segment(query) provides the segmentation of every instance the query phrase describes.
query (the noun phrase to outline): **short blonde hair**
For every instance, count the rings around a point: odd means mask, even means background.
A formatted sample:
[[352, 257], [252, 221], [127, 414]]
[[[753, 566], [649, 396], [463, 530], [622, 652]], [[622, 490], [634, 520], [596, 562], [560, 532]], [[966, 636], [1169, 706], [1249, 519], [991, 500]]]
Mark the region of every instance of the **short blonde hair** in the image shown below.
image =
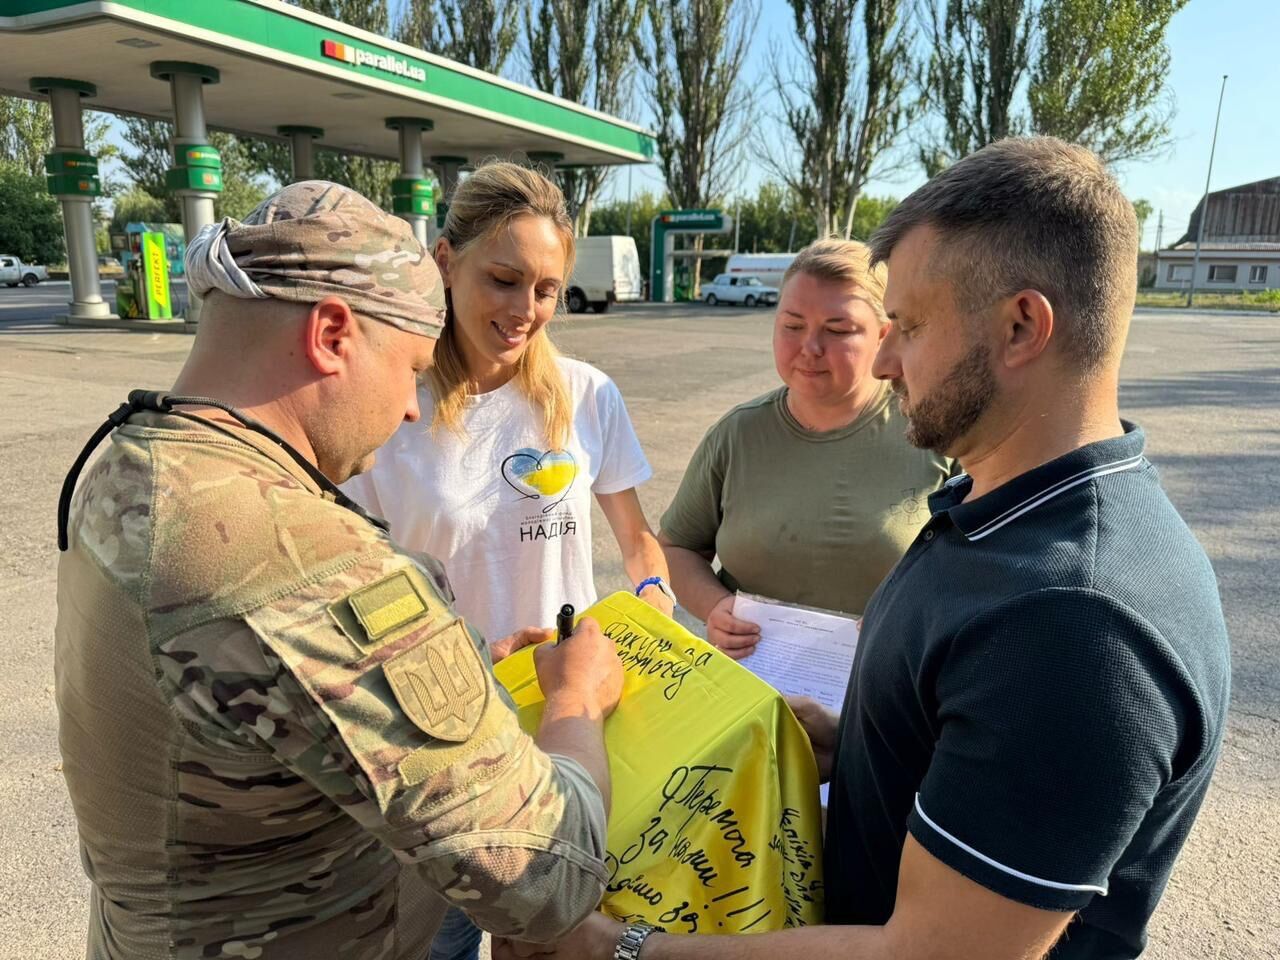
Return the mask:
[[[454, 188], [441, 237], [448, 240], [455, 258], [462, 258], [471, 247], [490, 238], [517, 217], [526, 215], [547, 218], [556, 230], [565, 251], [565, 275], [562, 282], [571, 274], [575, 255], [574, 231], [562, 191], [541, 173], [513, 162], [487, 161]], [[517, 363], [516, 380], [522, 392], [541, 411], [547, 443], [553, 449], [562, 449], [567, 441], [573, 415], [568, 389], [558, 364], [559, 354], [544, 329], [532, 338]], [[460, 433], [462, 411], [469, 392], [469, 380], [458, 340], [457, 325], [450, 296], [445, 326], [438, 343], [429, 377], [436, 403], [432, 427], [442, 425]]]
[[795, 276], [801, 274], [838, 284], [855, 286], [862, 294], [862, 299], [872, 306], [883, 323], [887, 321], [883, 303], [887, 273], [884, 263], [871, 264], [871, 250], [862, 242], [829, 236], [817, 240], [801, 250], [785, 271], [782, 283], [783, 288]]

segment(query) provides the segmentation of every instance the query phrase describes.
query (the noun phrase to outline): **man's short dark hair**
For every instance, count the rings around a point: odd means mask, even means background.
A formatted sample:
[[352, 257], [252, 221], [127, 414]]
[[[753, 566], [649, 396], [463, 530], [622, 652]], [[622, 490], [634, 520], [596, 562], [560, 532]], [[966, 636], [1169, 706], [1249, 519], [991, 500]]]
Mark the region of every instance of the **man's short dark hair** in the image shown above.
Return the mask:
[[952, 281], [960, 308], [975, 312], [1021, 289], [1038, 289], [1054, 307], [1060, 349], [1087, 374], [1113, 359], [1121, 345], [1134, 302], [1138, 245], [1137, 223], [1133, 208], [1099, 158], [1088, 149], [1051, 137], [1007, 138], [970, 154], [909, 195], [890, 214], [871, 239], [872, 263], [886, 261], [896, 244], [915, 226], [930, 225], [941, 235], [935, 268]]

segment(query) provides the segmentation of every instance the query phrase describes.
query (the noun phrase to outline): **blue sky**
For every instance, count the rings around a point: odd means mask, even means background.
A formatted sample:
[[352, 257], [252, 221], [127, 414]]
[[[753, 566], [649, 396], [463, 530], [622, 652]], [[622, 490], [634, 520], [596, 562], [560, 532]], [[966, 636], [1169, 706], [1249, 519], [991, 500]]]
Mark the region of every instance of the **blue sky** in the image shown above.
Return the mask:
[[[1185, 230], [1192, 210], [1203, 191], [1221, 76], [1229, 73], [1212, 180], [1215, 189], [1280, 175], [1280, 0], [1192, 0], [1172, 21], [1168, 37], [1172, 60], [1167, 86], [1176, 102], [1172, 148], [1160, 158], [1123, 165], [1116, 172], [1131, 199], [1144, 198], [1164, 214], [1164, 244], [1174, 243]], [[771, 116], [777, 101], [771, 93], [770, 61], [780, 46], [787, 54], [794, 29], [789, 5], [781, 0], [761, 0], [762, 9], [744, 79], [757, 93], [758, 141], [776, 137], [779, 131]], [[875, 179], [867, 192], [901, 197], [923, 181], [923, 174], [911, 164], [891, 176]], [[632, 189], [662, 191], [661, 174], [655, 165], [636, 166], [631, 173]], [[744, 188], [752, 191], [771, 174], [758, 156], [749, 159], [743, 178]], [[629, 174], [619, 170], [605, 190], [607, 195], [626, 197]], [[1154, 214], [1146, 226], [1144, 247], [1154, 246], [1158, 219]], [[507, 72], [520, 81], [525, 67], [513, 60]]]
[[[1228, 74], [1212, 182], [1215, 189], [1280, 175], [1280, 0], [1192, 0], [1171, 22], [1168, 38], [1172, 61], [1167, 86], [1176, 100], [1172, 149], [1160, 158], [1120, 166], [1116, 171], [1130, 199], [1144, 198], [1164, 214], [1164, 244], [1170, 244], [1180, 238], [1203, 191], [1222, 74]], [[776, 0], [764, 0], [748, 77], [763, 94], [767, 86], [771, 52], [767, 37], [790, 37], [794, 30], [789, 5]], [[868, 186], [870, 193], [902, 196], [924, 181], [918, 168], [910, 168], [887, 180], [881, 178]], [[661, 177], [656, 167], [636, 168], [632, 188], [661, 190]], [[769, 172], [757, 161], [749, 166], [745, 182], [751, 189]], [[1146, 226], [1144, 247], [1155, 244], [1157, 216], [1153, 214]], [[618, 173], [610, 186], [613, 194], [626, 196], [626, 173]]]

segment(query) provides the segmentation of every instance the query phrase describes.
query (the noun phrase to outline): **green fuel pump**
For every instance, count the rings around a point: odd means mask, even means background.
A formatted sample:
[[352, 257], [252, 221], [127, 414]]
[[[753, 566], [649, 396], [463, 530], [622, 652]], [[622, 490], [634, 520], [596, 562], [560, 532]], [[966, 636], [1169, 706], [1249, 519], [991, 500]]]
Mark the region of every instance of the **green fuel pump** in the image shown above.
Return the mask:
[[173, 317], [165, 234], [158, 232], [143, 232], [130, 235], [133, 256], [129, 258], [127, 275], [117, 283], [117, 312], [119, 316], [134, 319], [169, 319]]

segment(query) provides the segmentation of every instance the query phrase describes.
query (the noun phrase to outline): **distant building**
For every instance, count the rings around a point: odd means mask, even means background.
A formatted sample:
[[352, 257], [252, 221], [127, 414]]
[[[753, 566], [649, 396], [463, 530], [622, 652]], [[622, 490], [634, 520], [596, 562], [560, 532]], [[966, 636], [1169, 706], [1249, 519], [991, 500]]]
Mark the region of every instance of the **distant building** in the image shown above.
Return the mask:
[[[1207, 214], [1199, 264], [1194, 281], [1196, 290], [1232, 292], [1280, 289], [1280, 176], [1210, 193], [1207, 198]], [[1186, 234], [1171, 247], [1156, 252], [1156, 289], [1186, 290], [1191, 283], [1196, 239], [1201, 217], [1205, 215], [1205, 199], [1195, 208]]]

